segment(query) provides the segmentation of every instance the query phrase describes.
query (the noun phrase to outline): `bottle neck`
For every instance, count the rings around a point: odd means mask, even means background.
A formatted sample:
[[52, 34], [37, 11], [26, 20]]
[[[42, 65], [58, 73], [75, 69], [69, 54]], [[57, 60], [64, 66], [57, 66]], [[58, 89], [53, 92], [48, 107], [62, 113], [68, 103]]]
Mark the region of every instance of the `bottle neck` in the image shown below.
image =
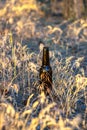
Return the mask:
[[48, 47], [44, 47], [43, 50], [43, 57], [42, 62], [42, 66], [50, 66], [49, 57], [49, 48]]

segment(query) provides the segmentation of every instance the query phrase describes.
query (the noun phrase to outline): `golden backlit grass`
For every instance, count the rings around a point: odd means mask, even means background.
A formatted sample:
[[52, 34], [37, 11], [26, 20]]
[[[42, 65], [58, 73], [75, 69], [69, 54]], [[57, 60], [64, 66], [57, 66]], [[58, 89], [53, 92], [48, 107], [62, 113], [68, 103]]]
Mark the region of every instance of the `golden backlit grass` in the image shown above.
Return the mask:
[[[0, 63], [0, 71], [2, 76], [2, 80], [0, 84], [0, 101], [1, 101], [0, 106], [0, 118], [2, 119], [0, 123], [0, 129], [4, 128], [4, 127], [8, 130], [9, 128], [13, 130], [19, 129], [28, 130], [26, 129], [35, 130], [37, 126], [38, 127], [42, 130], [46, 127], [50, 129], [68, 130], [72, 130], [76, 128], [80, 129], [79, 125], [80, 123], [84, 124], [84, 128], [86, 127], [84, 121], [85, 123], [85, 116], [82, 120], [80, 116], [80, 115], [73, 117], [72, 113], [73, 112], [74, 112], [76, 106], [76, 102], [83, 96], [86, 98], [86, 93], [87, 79], [84, 75], [82, 76], [79, 74], [73, 75], [73, 68], [72, 64], [71, 64], [74, 57], [72, 57], [66, 58], [66, 63], [63, 67], [62, 60], [59, 62], [57, 57], [51, 57], [56, 59], [52, 65], [54, 69], [55, 68], [55, 64], [57, 65], [53, 72], [55, 77], [52, 92], [50, 93], [51, 101], [52, 102], [48, 103], [49, 99], [45, 97], [44, 93], [38, 93], [38, 97], [35, 101], [31, 103], [32, 99], [32, 98], [35, 94], [30, 95], [30, 90], [32, 93], [32, 88], [35, 89], [34, 86], [28, 86], [27, 87], [27, 94], [29, 95], [25, 106], [18, 111], [17, 112], [18, 106], [14, 107], [15, 102], [16, 103], [14, 94], [22, 93], [24, 96], [26, 93], [26, 87], [25, 89], [26, 83], [26, 79], [29, 80], [27, 85], [30, 85], [31, 79], [33, 84], [33, 80], [37, 80], [34, 82], [38, 81], [37, 77], [38, 73], [37, 69], [39, 62], [36, 66], [32, 58], [33, 55], [37, 57], [37, 61], [39, 57], [33, 53], [29, 53], [27, 46], [23, 46], [19, 43], [13, 44], [13, 40], [11, 32], [9, 35], [4, 36], [5, 40], [9, 39], [8, 43], [7, 43], [3, 41], [2, 40], [1, 49], [3, 53], [0, 53], [1, 62]], [[84, 58], [79, 58], [75, 61], [74, 62], [74, 66], [79, 67]], [[6, 97], [6, 94], [4, 90], [7, 90], [8, 93], [11, 89], [11, 95], [10, 95]], [[37, 113], [35, 117], [33, 117], [33, 113]], [[20, 76], [21, 77], [21, 81], [18, 79], [16, 79]], [[35, 85], [35, 87], [37, 87], [35, 91], [37, 92], [38, 86]], [[11, 102], [13, 99], [13, 104], [9, 103], [8, 100]], [[69, 115], [72, 115], [71, 119], [68, 118]], [[41, 107], [41, 110], [38, 110], [38, 107]], [[34, 74], [35, 78], [31, 76]], [[86, 111], [83, 113], [86, 114]], [[82, 93], [78, 94], [82, 91]], [[1, 93], [2, 90], [3, 93]], [[14, 98], [11, 97], [13, 96]]]
[[[31, 16], [27, 21], [28, 14], [31, 10], [38, 11], [38, 7], [35, 0], [24, 1], [26, 0], [20, 0], [17, 2], [16, 0], [6, 1], [5, 5], [0, 11], [0, 18], [4, 18], [7, 26], [9, 20], [11, 28], [6, 28], [4, 35], [0, 35], [0, 120], [0, 130], [4, 129], [9, 130], [23, 130], [36, 130], [37, 126], [39, 130], [44, 130], [46, 127], [51, 130], [73, 130], [76, 128], [79, 130], [84, 130], [86, 127], [87, 101], [87, 77], [85, 77], [85, 72], [84, 68], [79, 68], [84, 59], [84, 55], [83, 57], [76, 56], [78, 57], [72, 56], [68, 56], [63, 59], [62, 54], [59, 49], [55, 50], [56, 49], [50, 51], [51, 60], [51, 64], [53, 71], [53, 89], [50, 95], [50, 102], [48, 97], [45, 96], [43, 92], [39, 93], [38, 88], [39, 90], [38, 83], [38, 70], [41, 65], [41, 59], [42, 49], [38, 51], [38, 55], [36, 52], [30, 52], [29, 47], [28, 49], [27, 45], [22, 46], [22, 41], [25, 37], [32, 38], [38, 38], [45, 39], [45, 42], [49, 44], [52, 41], [55, 45], [59, 44], [63, 50], [65, 48], [68, 54], [69, 44], [73, 48], [74, 45], [81, 41], [86, 41], [86, 29], [87, 25], [85, 21], [81, 19], [70, 24], [65, 30], [61, 29], [62, 23], [59, 25], [47, 25], [44, 27], [40, 26], [39, 28], [36, 28], [37, 22], [38, 20], [34, 21]], [[84, 111], [84, 117], [81, 117], [81, 115], [73, 115], [77, 113], [75, 113], [76, 103], [82, 98], [80, 97], [84, 97], [85, 101], [82, 101], [86, 104], [86, 108]], [[83, 37], [79, 40], [78, 36], [84, 28], [85, 29]], [[69, 43], [64, 44], [64, 39], [66, 39], [71, 37], [70, 41], [66, 41]], [[16, 97], [22, 95], [18, 106], [18, 101]], [[81, 70], [81, 73], [75, 73], [75, 69]], [[20, 35], [21, 32], [21, 37], [20, 40], [17, 39]], [[74, 36], [75, 41], [73, 44], [72, 40]], [[66, 35], [64, 38], [62, 35], [64, 32]], [[28, 95], [27, 100], [24, 96]], [[15, 28], [17, 29], [15, 33]], [[41, 49], [38, 46], [36, 47]], [[61, 57], [61, 60], [58, 59]], [[17, 20], [15, 23], [15, 19]], [[16, 36], [13, 35], [16, 34]]]
[[[40, 95], [38, 100], [31, 106], [33, 107], [30, 107], [30, 103], [28, 106], [25, 106], [24, 110], [19, 111], [21, 112], [16, 112], [12, 105], [7, 103], [1, 103], [0, 106], [0, 116], [2, 120], [0, 122], [0, 129], [4, 128], [8, 130], [10, 126], [10, 129], [13, 130], [18, 130], [16, 129], [26, 130], [30, 129], [31, 130], [36, 130], [37, 126], [38, 127], [42, 130], [47, 127], [50, 129], [54, 129], [53, 128], [56, 130], [56, 129], [63, 130], [73, 130], [75, 128], [79, 128], [80, 130], [80, 127], [78, 126], [81, 121], [81, 120], [80, 116], [76, 116], [75, 118], [70, 120], [68, 119], [63, 119], [61, 115], [61, 110], [58, 109], [56, 103], [53, 103], [55, 102], [49, 104], [48, 105], [47, 100], [44, 94], [45, 93], [40, 93], [42, 94]], [[32, 117], [33, 111], [37, 112], [36, 111], [38, 106], [43, 106], [43, 107], [39, 113], [37, 117]], [[41, 101], [42, 99], [43, 101], [43, 102]], [[68, 123], [68, 127], [67, 125]]]
[[22, 0], [24, 1], [19, 0], [18, 2], [15, 0], [11, 0], [13, 1], [6, 1], [6, 2], [5, 6], [1, 9], [0, 10], [0, 17], [4, 16], [2, 15], [8, 15], [5, 17], [10, 16], [10, 17], [13, 16], [14, 17], [15, 16], [19, 16], [23, 14], [24, 12], [27, 13], [31, 10], [39, 11], [38, 10], [37, 4], [35, 0], [26, 1]]

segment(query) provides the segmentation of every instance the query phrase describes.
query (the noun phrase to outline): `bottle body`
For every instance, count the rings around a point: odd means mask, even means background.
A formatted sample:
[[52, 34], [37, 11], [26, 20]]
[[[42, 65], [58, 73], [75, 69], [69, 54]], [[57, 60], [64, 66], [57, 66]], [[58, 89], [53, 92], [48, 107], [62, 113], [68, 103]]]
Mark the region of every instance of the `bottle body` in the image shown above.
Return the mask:
[[42, 87], [45, 92], [46, 93], [50, 93], [47, 91], [51, 91], [52, 89], [52, 69], [50, 65], [49, 56], [49, 48], [48, 47], [44, 47], [43, 50], [43, 56], [42, 61], [42, 65], [39, 72], [40, 82], [40, 83]]

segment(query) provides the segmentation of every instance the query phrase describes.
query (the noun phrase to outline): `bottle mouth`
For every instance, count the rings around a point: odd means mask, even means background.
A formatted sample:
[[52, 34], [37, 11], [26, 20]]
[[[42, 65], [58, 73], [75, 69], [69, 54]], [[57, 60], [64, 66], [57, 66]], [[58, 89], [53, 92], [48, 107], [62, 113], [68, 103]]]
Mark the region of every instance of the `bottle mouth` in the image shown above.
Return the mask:
[[43, 50], [48, 50], [49, 52], [49, 47], [45, 46], [44, 48], [43, 46]]

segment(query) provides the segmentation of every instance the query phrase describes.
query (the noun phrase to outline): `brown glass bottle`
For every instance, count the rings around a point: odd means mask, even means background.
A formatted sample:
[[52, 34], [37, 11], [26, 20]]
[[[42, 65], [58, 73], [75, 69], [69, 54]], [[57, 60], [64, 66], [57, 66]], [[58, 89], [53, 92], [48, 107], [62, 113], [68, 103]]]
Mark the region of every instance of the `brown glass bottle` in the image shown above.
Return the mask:
[[[43, 50], [42, 64], [42, 66], [41, 66], [39, 75], [40, 77], [40, 84], [42, 85], [43, 89], [47, 95], [50, 91], [51, 89], [52, 91], [52, 69], [50, 65], [49, 54], [49, 48], [48, 47], [44, 47]], [[49, 92], [48, 93], [48, 91], [49, 91]]]

